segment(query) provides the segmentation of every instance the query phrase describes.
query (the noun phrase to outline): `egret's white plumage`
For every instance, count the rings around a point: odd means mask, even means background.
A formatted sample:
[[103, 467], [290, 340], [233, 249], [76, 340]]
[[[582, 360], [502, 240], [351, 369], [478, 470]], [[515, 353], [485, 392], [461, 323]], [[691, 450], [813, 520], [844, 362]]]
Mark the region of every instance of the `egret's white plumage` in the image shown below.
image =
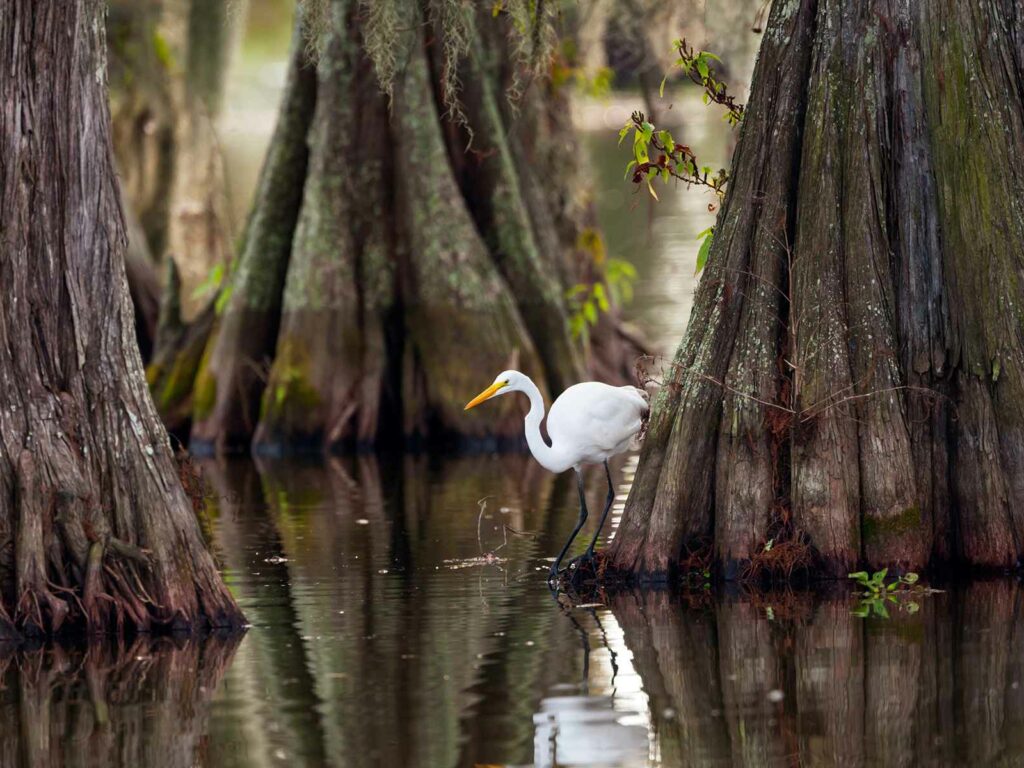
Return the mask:
[[[646, 392], [631, 386], [617, 387], [598, 382], [585, 382], [568, 387], [553, 403], [547, 421], [547, 430], [551, 443], [544, 442], [540, 427], [546, 409], [540, 391], [529, 377], [517, 371], [511, 370], [500, 373], [491, 385], [465, 406], [467, 410], [491, 398], [513, 392], [523, 392], [529, 397], [531, 407], [525, 419], [527, 442], [532, 454], [541, 465], [556, 474], [573, 467], [578, 474], [581, 509], [580, 521], [552, 569], [554, 577], [562, 557], [585, 520], [587, 514], [580, 472], [583, 464], [605, 464], [607, 472], [607, 460], [626, 451], [640, 431], [649, 408]], [[602, 527], [614, 496], [609, 473], [609, 493], [601, 523]], [[593, 554], [596, 533], [588, 551], [588, 556]]]

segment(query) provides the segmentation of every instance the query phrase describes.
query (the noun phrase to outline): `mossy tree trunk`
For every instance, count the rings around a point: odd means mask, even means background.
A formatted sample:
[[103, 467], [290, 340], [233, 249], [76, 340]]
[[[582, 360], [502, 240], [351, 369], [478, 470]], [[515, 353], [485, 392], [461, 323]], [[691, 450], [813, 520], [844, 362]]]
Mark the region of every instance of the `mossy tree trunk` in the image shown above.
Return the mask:
[[[466, 123], [462, 124], [443, 106], [444, 30], [433, 26], [418, 3], [402, 0], [391, 3], [405, 21], [393, 45], [399, 65], [385, 95], [367, 49], [368, 10], [362, 3], [333, 1], [315, 72], [303, 53], [306, 43], [297, 31], [285, 103], [228, 300], [207, 349], [194, 386], [192, 445], [218, 451], [250, 447], [265, 453], [364, 447], [403, 440], [505, 440], [519, 437], [521, 404], [503, 402], [485, 414], [463, 412], [464, 401], [500, 370], [516, 366], [534, 377], [542, 388], [555, 393], [585, 375], [584, 356], [569, 331], [565, 290], [581, 277], [573, 234], [558, 230], [555, 214], [538, 220], [533, 213], [519, 151], [509, 139], [501, 55], [496, 62], [482, 47], [470, 50], [461, 63]], [[607, 344], [619, 357], [606, 368], [621, 379], [629, 373], [629, 346]], [[508, 24], [486, 12], [479, 20], [499, 42]], [[289, 157], [289, 184], [269, 183], [273, 165]], [[474, 132], [473, 146], [466, 152], [468, 130]], [[608, 323], [607, 337], [618, 332]]]
[[179, 479], [168, 439], [150, 400], [134, 335], [123, 261], [125, 231], [111, 149], [105, 75], [104, 4], [98, 0], [53, 2], [17, 1], [0, 18], [0, 36], [6, 54], [0, 67], [0, 230], [4, 257], [0, 270], [4, 299], [0, 307], [0, 635], [51, 634], [68, 625], [96, 632], [239, 625], [243, 617], [222, 582], [204, 542], [196, 515]]
[[950, 0], [922, 5], [902, 0], [801, 0], [773, 5], [737, 147], [732, 180], [687, 331], [656, 402], [639, 469], [610, 557], [615, 569], [642, 578], [664, 578], [676, 568], [683, 547], [709, 546], [726, 577], [741, 577], [752, 560], [764, 560], [768, 541], [807, 543], [814, 549], [814, 576], [843, 576], [859, 564], [915, 569], [943, 561], [984, 568], [1014, 567], [1022, 548], [1024, 485], [1024, 190], [1024, 59], [1020, 31], [1024, 16], [1020, 3]]

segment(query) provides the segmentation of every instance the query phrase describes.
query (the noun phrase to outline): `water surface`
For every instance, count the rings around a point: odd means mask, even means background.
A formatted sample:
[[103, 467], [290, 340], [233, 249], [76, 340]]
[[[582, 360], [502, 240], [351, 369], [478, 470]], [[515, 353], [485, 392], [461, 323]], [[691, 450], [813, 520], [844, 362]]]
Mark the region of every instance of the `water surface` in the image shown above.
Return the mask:
[[[427, 457], [365, 458], [314, 464], [206, 463], [203, 468], [213, 488], [214, 539], [229, 584], [253, 625], [243, 638], [141, 640], [126, 647], [55, 648], [0, 654], [0, 766], [338, 766], [533, 766], [1000, 765], [1024, 764], [1024, 599], [1015, 580], [978, 582], [891, 606], [889, 618], [855, 616], [859, 601], [842, 587], [827, 594], [760, 594], [656, 591], [608, 593], [582, 605], [553, 600], [544, 583], [550, 559], [575, 519], [573, 478], [549, 476], [524, 456], [433, 461]], [[596, 471], [588, 493], [596, 503], [603, 495]], [[630, 461], [616, 475], [625, 488]]]

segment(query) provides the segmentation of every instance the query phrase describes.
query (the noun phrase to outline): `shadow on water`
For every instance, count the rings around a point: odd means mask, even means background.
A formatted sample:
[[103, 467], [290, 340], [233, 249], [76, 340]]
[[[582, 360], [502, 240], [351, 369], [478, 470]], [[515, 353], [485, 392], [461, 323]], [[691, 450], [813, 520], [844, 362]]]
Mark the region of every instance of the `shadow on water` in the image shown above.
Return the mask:
[[[917, 611], [893, 608], [888, 619], [855, 617], [856, 599], [843, 587], [828, 594], [680, 595], [664, 591], [612, 593], [600, 604], [570, 606], [553, 600], [544, 583], [549, 560], [575, 519], [574, 483], [542, 473], [526, 456], [435, 461], [408, 457], [340, 459], [321, 464], [229, 462], [203, 465], [211, 487], [214, 539], [228, 582], [254, 626], [241, 640], [144, 641], [119, 651], [108, 646], [0, 653], [0, 766], [18, 766], [382, 766], [470, 768], [479, 765], [535, 766], [900, 765], [1018, 764], [1024, 761], [1024, 625], [1021, 588], [1013, 581], [980, 582], [916, 598]], [[591, 496], [603, 493], [596, 473]]]

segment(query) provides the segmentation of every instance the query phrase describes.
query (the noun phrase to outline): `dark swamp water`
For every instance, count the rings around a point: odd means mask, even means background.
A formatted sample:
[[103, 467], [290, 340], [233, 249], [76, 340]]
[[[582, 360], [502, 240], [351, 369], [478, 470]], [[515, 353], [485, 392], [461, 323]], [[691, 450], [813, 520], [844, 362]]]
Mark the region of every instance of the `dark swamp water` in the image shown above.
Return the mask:
[[[253, 625], [243, 638], [141, 640], [128, 647], [52, 648], [0, 655], [0, 764], [7, 766], [423, 766], [445, 766], [1010, 765], [1024, 764], [1024, 591], [1012, 580], [971, 583], [894, 607], [889, 618], [855, 616], [858, 600], [851, 593], [773, 595], [629, 592], [604, 595], [601, 603], [568, 607], [553, 601], [544, 583], [548, 560], [575, 519], [573, 478], [548, 476], [524, 456], [433, 461], [425, 457], [337, 460], [322, 464], [207, 463], [216, 546], [227, 578]], [[617, 475], [622, 492], [631, 474], [630, 459]], [[590, 495], [601, 496], [595, 472]]]

